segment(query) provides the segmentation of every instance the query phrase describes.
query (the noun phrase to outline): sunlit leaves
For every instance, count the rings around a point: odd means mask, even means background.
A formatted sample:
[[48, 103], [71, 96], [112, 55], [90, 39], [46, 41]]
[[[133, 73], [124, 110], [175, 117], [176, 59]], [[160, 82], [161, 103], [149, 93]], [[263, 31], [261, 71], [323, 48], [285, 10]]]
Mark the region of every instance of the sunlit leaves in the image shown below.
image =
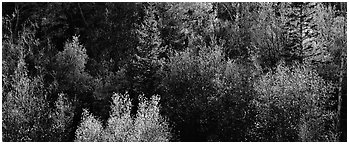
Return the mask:
[[[268, 135], [262, 136], [264, 141], [325, 141], [324, 136], [328, 136], [334, 130], [332, 126], [329, 130], [327, 122], [333, 123], [333, 117], [328, 119], [327, 115], [334, 114], [326, 109], [329, 99], [331, 96], [332, 87], [318, 76], [315, 72], [308, 67], [303, 65], [294, 66], [289, 68], [282, 64], [277, 67], [277, 71], [274, 73], [268, 73], [259, 80], [255, 85], [255, 89], [258, 93], [258, 96], [255, 102], [255, 106], [257, 107], [258, 113], [257, 117], [259, 122], [256, 124], [261, 132], [265, 132], [272, 133], [272, 135]], [[289, 131], [287, 135], [283, 131]], [[331, 139], [332, 142], [335, 139]]]
[[84, 110], [82, 121], [76, 133], [76, 137], [75, 141], [87, 141], [91, 142], [95, 141], [120, 142], [132, 142], [149, 141], [147, 142], [156, 141], [169, 141], [170, 137], [170, 130], [168, 125], [164, 118], [159, 114], [159, 100], [160, 100], [158, 96], [153, 96], [149, 101], [143, 96], [138, 97], [141, 101], [137, 116], [134, 120], [130, 115], [131, 109], [131, 103], [128, 94], [123, 95], [121, 94], [114, 94], [112, 99], [113, 99], [112, 111], [108, 120], [107, 126], [104, 128], [99, 120], [94, 117], [86, 110]]

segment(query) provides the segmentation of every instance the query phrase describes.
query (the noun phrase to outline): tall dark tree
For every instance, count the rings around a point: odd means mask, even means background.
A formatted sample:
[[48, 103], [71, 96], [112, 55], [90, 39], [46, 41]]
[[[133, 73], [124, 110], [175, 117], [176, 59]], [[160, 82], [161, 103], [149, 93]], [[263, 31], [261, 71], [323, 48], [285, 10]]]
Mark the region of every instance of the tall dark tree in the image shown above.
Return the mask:
[[313, 20], [315, 12], [316, 3], [293, 2], [295, 3], [286, 3], [286, 9], [284, 10], [287, 20], [284, 27], [287, 37], [286, 49], [285, 53], [285, 57], [288, 62], [295, 60], [301, 62], [311, 60], [315, 57], [322, 53], [324, 51], [317, 50], [314, 40], [317, 35], [316, 24]]
[[157, 86], [159, 83], [159, 79], [156, 74], [158, 69], [161, 67], [159, 56], [166, 53], [166, 47], [162, 47], [162, 39], [160, 36], [158, 18], [155, 16], [158, 15], [157, 8], [155, 7], [156, 3], [144, 3], [143, 5], [145, 14], [144, 19], [141, 23], [136, 26], [135, 32], [137, 36], [137, 45], [133, 52], [130, 56], [129, 63], [125, 65], [126, 73], [126, 78], [128, 81], [128, 86], [127, 91], [129, 92], [132, 104], [133, 105], [131, 113], [135, 117], [138, 107], [138, 95], [143, 94], [148, 98], [155, 94], [157, 90]]

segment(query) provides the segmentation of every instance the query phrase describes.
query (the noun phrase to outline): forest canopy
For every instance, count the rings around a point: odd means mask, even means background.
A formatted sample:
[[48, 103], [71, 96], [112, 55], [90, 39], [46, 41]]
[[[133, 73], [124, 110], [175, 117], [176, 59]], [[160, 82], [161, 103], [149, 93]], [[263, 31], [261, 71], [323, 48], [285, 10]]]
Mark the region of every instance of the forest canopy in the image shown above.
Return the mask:
[[2, 2], [2, 141], [11, 142], [33, 141], [78, 142], [102, 142], [199, 141], [230, 141], [237, 142], [264, 141], [281, 142], [347, 141], [346, 75], [347, 43], [347, 3], [333, 2], [271, 2], [267, 3], [247, 2], [175, 2], [163, 3], [159, 2], [119, 3], [101, 2]]

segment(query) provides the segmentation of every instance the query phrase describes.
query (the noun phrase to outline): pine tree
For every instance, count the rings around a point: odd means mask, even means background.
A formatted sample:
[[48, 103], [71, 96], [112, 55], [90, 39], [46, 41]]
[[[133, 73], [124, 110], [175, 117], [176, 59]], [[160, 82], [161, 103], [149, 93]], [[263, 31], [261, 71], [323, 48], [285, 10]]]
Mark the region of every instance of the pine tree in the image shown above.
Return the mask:
[[164, 52], [164, 48], [160, 46], [162, 45], [162, 39], [160, 36], [161, 34], [159, 30], [159, 22], [158, 12], [156, 7], [156, 3], [146, 3], [145, 5], [144, 3], [145, 9], [144, 8], [145, 13], [144, 20], [139, 26], [138, 24], [138, 28], [136, 31], [138, 38], [139, 44], [137, 48], [136, 54], [141, 57], [144, 58], [153, 59], [157, 59], [159, 53]]
[[302, 62], [310, 60], [314, 60], [314, 57], [320, 55], [323, 51], [317, 49], [315, 39], [318, 34], [316, 28], [317, 24], [313, 20], [317, 3], [293, 2], [295, 3], [285, 3], [286, 7], [283, 11], [287, 19], [284, 25], [284, 31], [287, 36], [286, 49], [285, 54], [285, 59], [289, 62], [295, 60]]
[[163, 40], [160, 36], [161, 34], [159, 30], [159, 23], [158, 12], [156, 7], [157, 3], [145, 3], [143, 9], [145, 14], [144, 19], [141, 24], [137, 26], [136, 32], [138, 39], [138, 45], [136, 49], [134, 54], [132, 55], [129, 63], [126, 67], [126, 76], [129, 83], [128, 89], [131, 99], [133, 107], [132, 110], [132, 115], [135, 116], [137, 109], [139, 103], [137, 97], [139, 94], [143, 94], [148, 98], [156, 92], [158, 80], [156, 74], [161, 66], [163, 59], [162, 59], [164, 55], [168, 55], [168, 49], [162, 45]]

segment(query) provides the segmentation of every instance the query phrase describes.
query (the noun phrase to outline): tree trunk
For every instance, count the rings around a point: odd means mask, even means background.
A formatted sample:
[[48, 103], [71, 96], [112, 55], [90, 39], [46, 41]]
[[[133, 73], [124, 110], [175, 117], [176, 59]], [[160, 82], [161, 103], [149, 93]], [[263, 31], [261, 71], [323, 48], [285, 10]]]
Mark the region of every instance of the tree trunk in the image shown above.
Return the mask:
[[[342, 103], [342, 84], [343, 80], [344, 66], [345, 58], [344, 60], [345, 54], [344, 50], [341, 52], [340, 59], [340, 74], [339, 79], [338, 96], [338, 104], [337, 121], [337, 134], [339, 134], [338, 139], [339, 142], [340, 138], [339, 140], [341, 133], [340, 127], [341, 128], [340, 124]], [[344, 14], [346, 11], [344, 9], [344, 7], [342, 3], [341, 6], [341, 10]], [[343, 29], [344, 37], [346, 34], [345, 29], [346, 31], [345, 25], [344, 24]], [[347, 47], [343, 44], [344, 47], [342, 48], [345, 49]], [[346, 4], [345, 2], [344, 4]]]

